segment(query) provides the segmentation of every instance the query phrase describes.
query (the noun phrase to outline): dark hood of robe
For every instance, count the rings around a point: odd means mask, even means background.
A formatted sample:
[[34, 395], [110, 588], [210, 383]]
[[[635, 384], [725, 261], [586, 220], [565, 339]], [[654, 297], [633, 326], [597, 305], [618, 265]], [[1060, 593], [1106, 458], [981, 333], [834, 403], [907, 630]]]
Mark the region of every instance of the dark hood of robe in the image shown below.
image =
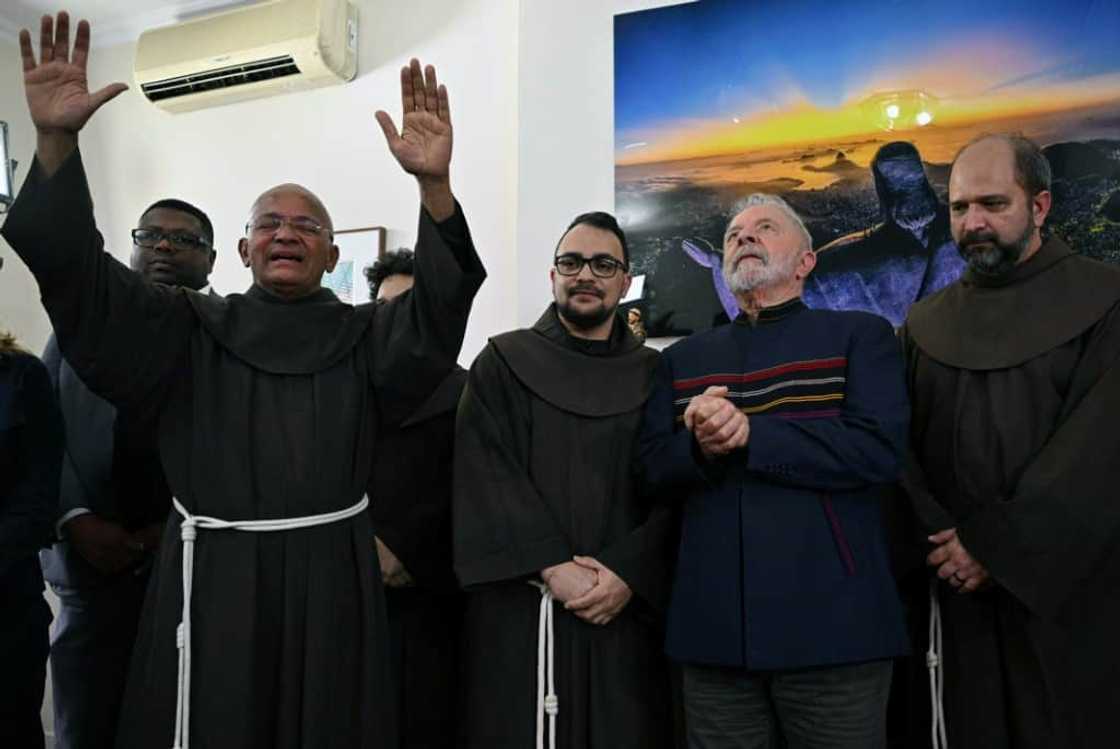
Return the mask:
[[245, 293], [222, 297], [185, 292], [203, 326], [223, 347], [254, 368], [273, 374], [288, 375], [305, 375], [325, 370], [349, 354], [358, 343], [373, 318], [376, 307], [370, 304], [355, 307], [340, 301], [330, 290], [321, 288], [308, 296], [292, 300], [281, 298], [255, 284]]
[[[972, 370], [993, 370], [1017, 366], [1075, 338], [1099, 321], [1120, 299], [1120, 268], [1075, 254], [1061, 239], [1049, 238], [1035, 255], [1003, 277], [994, 280], [968, 270], [959, 282], [913, 305], [907, 321], [907, 330], [918, 346], [930, 357], [949, 366]], [[1030, 331], [1030, 335], [1008, 335], [1008, 321], [1014, 321]]]
[[532, 328], [509, 332], [492, 338], [491, 342], [520, 382], [541, 399], [560, 409], [579, 416], [602, 417], [624, 414], [641, 407], [649, 394], [657, 352], [643, 345], [617, 315], [609, 339], [602, 341], [581, 339], [571, 335], [563, 325], [553, 303]]

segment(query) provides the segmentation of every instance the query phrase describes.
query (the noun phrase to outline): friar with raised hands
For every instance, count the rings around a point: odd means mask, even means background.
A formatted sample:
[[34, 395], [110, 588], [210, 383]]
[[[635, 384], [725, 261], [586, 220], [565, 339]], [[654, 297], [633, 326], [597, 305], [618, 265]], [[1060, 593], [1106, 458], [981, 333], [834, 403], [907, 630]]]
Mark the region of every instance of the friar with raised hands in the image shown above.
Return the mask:
[[365, 493], [377, 429], [409, 416], [456, 364], [472, 299], [485, 275], [449, 181], [452, 134], [446, 89], [415, 60], [400, 73], [404, 112], [401, 133], [384, 111], [376, 114], [394, 157], [418, 181], [421, 195], [414, 290], [394, 303], [351, 307], [319, 285], [338, 260], [330, 215], [315, 194], [297, 184], [274, 187], [255, 200], [239, 250], [254, 282], [245, 293], [216, 298], [143, 280], [102, 250], [77, 135], [96, 110], [127, 87], [117, 83], [91, 93], [85, 76], [91, 30], [80, 22], [72, 51], [68, 16], [42, 19], [40, 56], [36, 60], [29, 32], [20, 35], [27, 103], [37, 134], [36, 158], [2, 232], [36, 277], [62, 351], [84, 382], [109, 401], [151, 420], [159, 435], [160, 456], [175, 501], [146, 601], [122, 712], [118, 747], [354, 747], [395, 747], [395, 730], [386, 653], [384, 605]]

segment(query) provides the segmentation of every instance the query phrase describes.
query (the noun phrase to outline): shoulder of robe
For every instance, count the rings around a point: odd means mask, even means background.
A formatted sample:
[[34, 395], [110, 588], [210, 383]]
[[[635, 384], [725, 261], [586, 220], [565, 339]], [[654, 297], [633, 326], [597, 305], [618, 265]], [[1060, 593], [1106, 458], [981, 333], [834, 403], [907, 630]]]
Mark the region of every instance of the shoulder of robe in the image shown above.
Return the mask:
[[1052, 264], [1049, 268], [1021, 282], [1001, 287], [984, 287], [968, 285], [958, 281], [911, 306], [905, 327], [910, 340], [925, 355], [948, 366], [973, 370], [992, 370], [1018, 366], [1079, 336], [1103, 318], [1120, 300], [1120, 267], [1071, 253]]
[[233, 294], [223, 297], [184, 291], [202, 327], [220, 346], [251, 367], [271, 374], [286, 375], [306, 375], [326, 370], [347, 356], [363, 341], [375, 313], [375, 306], [371, 304], [352, 306], [333, 298], [307, 302], [286, 303], [259, 299], [243, 294]]
[[653, 374], [659, 354], [649, 347], [640, 346], [626, 352], [608, 356], [590, 356], [567, 348], [530, 329], [520, 329], [490, 338], [491, 348], [506, 364], [520, 383], [538, 397], [563, 411], [586, 417], [607, 417], [627, 413], [642, 407], [652, 387]]
[[467, 371], [457, 366], [437, 387], [430, 396], [415, 413], [406, 419], [402, 424], [402, 428], [407, 428], [456, 410], [464, 387], [467, 380]]

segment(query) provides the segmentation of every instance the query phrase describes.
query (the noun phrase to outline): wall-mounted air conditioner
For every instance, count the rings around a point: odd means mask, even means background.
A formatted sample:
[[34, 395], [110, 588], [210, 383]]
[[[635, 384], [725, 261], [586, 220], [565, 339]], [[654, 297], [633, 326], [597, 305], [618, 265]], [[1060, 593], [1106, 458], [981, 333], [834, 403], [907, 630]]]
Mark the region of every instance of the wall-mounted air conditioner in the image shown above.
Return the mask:
[[357, 66], [357, 10], [348, 0], [274, 0], [200, 17], [178, 24], [145, 32], [139, 37], [135, 62], [135, 80], [142, 93], [157, 106], [169, 112], [186, 111], [348, 81], [355, 77]]

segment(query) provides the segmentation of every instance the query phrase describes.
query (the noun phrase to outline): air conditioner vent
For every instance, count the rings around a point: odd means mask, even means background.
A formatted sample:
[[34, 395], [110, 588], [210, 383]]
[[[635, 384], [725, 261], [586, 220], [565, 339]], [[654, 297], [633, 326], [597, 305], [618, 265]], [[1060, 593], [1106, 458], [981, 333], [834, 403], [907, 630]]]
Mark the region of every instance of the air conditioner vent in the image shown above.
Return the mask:
[[142, 84], [142, 91], [150, 101], [169, 99], [210, 90], [235, 87], [270, 79], [299, 74], [300, 70], [291, 56], [285, 55], [238, 65], [230, 66], [146, 83]]

